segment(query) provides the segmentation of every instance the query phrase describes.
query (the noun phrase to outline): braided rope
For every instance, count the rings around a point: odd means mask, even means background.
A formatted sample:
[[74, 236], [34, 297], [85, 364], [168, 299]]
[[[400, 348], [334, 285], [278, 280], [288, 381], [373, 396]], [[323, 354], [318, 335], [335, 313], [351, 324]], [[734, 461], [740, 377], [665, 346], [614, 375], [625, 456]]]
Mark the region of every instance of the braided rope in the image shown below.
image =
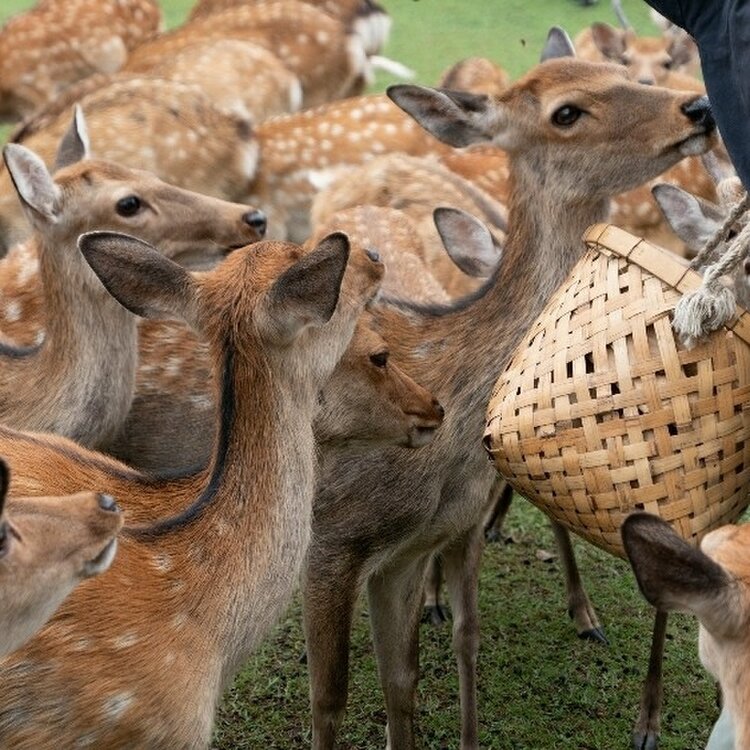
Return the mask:
[[706, 265], [713, 257], [732, 225], [737, 222], [750, 206], [750, 199], [746, 192], [743, 197], [731, 210], [719, 229], [696, 256], [691, 263], [691, 267], [696, 269], [705, 266], [702, 285], [698, 289], [683, 296], [676, 306], [672, 325], [682, 342], [688, 349], [730, 320], [734, 313], [736, 304], [734, 292], [722, 284], [720, 280], [722, 276], [733, 271], [750, 249], [750, 222], [744, 227], [717, 261], [711, 265]]

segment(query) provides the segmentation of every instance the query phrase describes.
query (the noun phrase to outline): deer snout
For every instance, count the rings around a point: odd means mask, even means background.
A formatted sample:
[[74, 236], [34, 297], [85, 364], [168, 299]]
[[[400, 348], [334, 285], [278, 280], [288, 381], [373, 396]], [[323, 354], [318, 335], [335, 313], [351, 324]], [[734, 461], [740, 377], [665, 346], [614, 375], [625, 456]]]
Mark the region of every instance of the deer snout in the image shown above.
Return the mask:
[[101, 509], [108, 512], [119, 512], [119, 508], [114, 498], [110, 495], [104, 494], [100, 494], [98, 498], [98, 504]]
[[262, 211], [255, 209], [247, 212], [242, 216], [242, 220], [257, 234], [259, 239], [263, 238], [267, 229], [267, 217]]
[[715, 127], [715, 121], [712, 113], [709, 99], [704, 95], [681, 106], [681, 110], [688, 118], [693, 123], [704, 128], [708, 132], [712, 131]]

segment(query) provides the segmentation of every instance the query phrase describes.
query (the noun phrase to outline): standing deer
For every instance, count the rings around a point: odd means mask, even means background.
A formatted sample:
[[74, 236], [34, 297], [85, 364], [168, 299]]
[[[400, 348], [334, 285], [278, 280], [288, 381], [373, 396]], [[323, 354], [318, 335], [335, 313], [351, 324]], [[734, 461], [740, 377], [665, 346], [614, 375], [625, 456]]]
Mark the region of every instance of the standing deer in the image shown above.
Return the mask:
[[[85, 483], [91, 474], [107, 476], [103, 489], [118, 488], [118, 498], [132, 523], [121, 539], [118, 557], [108, 575], [75, 592], [47, 627], [24, 648], [2, 662], [4, 684], [0, 700], [0, 732], [4, 743], [19, 749], [81, 746], [186, 748], [209, 747], [214, 710], [224, 688], [290, 600], [308, 544], [315, 482], [315, 446], [312, 429], [319, 391], [345, 349], [364, 305], [374, 296], [383, 273], [382, 265], [364, 255], [349, 262], [349, 243], [343, 235], [331, 235], [309, 254], [293, 244], [265, 242], [233, 253], [216, 269], [200, 274], [189, 273], [136, 239], [111, 233], [95, 233], [81, 238], [81, 250], [108, 290], [132, 310], [147, 316], [181, 316], [210, 340], [220, 412], [213, 453], [208, 468], [192, 476], [161, 480], [87, 451], [60, 437], [26, 435], [2, 428], [0, 440], [18, 480], [35, 471], [47, 477], [36, 486]], [[28, 460], [21, 452], [30, 443], [37, 452]]]
[[10, 19], [0, 30], [0, 123], [27, 118], [72, 84], [95, 73], [112, 73], [122, 68], [130, 50], [156, 32], [161, 25], [161, 14], [158, 4], [153, 0], [48, 0], [44, 0], [27, 12]]
[[[87, 144], [82, 117], [78, 109], [70, 130], [62, 142], [57, 161], [60, 168], [54, 179], [34, 152], [14, 143], [6, 146], [3, 155], [24, 211], [33, 228], [33, 238], [0, 262], [0, 330], [5, 341], [0, 348], [0, 420], [14, 427], [50, 431], [70, 437], [87, 446], [97, 446], [114, 437], [128, 414], [134, 393], [138, 340], [137, 319], [110, 297], [81, 255], [75, 243], [80, 233], [91, 228], [128, 230], [161, 245], [166, 254], [173, 257], [221, 257], [232, 249], [262, 238], [263, 214], [247, 206], [227, 203], [167, 185], [150, 174], [87, 158]], [[39, 336], [39, 317], [46, 319], [46, 330]], [[9, 345], [9, 336], [22, 346]]]
[[508, 238], [498, 272], [477, 295], [452, 306], [420, 307], [400, 301], [376, 306], [376, 319], [397, 363], [432, 390], [446, 407], [446, 420], [432, 444], [408, 456], [388, 449], [344, 457], [322, 475], [316, 500], [313, 535], [303, 582], [305, 627], [311, 683], [314, 749], [332, 748], [346, 705], [350, 626], [354, 603], [361, 586], [367, 586], [374, 644], [387, 711], [389, 747], [401, 750], [415, 747], [414, 704], [418, 673], [418, 633], [425, 569], [434, 551], [454, 559], [463, 579], [448, 578], [454, 612], [453, 634], [461, 687], [461, 748], [477, 748], [476, 661], [478, 638], [476, 590], [477, 560], [466, 559], [475, 535], [482, 533], [480, 518], [495, 478], [481, 445], [486, 405], [495, 379], [523, 335], [583, 251], [582, 230], [606, 215], [609, 197], [654, 176], [687, 155], [707, 150], [714, 128], [707, 102], [694, 96], [630, 82], [621, 68], [567, 59], [551, 59], [529, 72], [497, 99], [409, 86], [392, 87], [388, 94], [434, 134], [457, 148], [488, 139], [508, 151], [511, 174]]
[[89, 492], [82, 492], [74, 496], [21, 498], [6, 502], [10, 471], [4, 461], [0, 460], [0, 594], [3, 604], [0, 614], [0, 658], [17, 649], [42, 628], [78, 583], [107, 571], [115, 556], [117, 544], [116, 536], [123, 522], [118, 506], [110, 496]]
[[747, 677], [750, 658], [750, 644], [748, 640], [748, 615], [750, 604], [750, 561], [747, 554], [750, 549], [750, 525], [728, 525], [712, 531], [703, 538], [699, 550], [680, 538], [664, 520], [646, 513], [634, 513], [625, 520], [621, 531], [625, 549], [644, 597], [658, 610], [690, 612], [699, 620], [699, 651], [701, 662], [721, 686], [723, 704], [721, 716], [709, 740], [706, 750], [741, 750], [750, 746], [750, 725], [747, 708], [750, 697], [750, 684]]

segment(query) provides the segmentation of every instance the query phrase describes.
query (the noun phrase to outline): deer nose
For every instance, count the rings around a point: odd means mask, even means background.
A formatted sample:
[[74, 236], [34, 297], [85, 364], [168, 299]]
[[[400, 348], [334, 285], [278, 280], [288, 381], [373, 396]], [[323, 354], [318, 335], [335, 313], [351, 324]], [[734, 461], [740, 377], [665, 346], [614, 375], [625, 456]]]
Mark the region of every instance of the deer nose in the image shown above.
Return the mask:
[[119, 510], [118, 506], [115, 500], [111, 495], [105, 494], [100, 494], [98, 501], [99, 507], [103, 510], [111, 512], [118, 512]]
[[653, 78], [638, 78], [638, 83], [645, 85], [654, 85], [655, 82]]
[[709, 100], [707, 96], [702, 96], [681, 106], [681, 110], [688, 118], [693, 123], [697, 125], [702, 126], [708, 131], [713, 130], [715, 126], [715, 122], [713, 117]]
[[378, 262], [381, 260], [380, 255], [376, 249], [370, 248], [365, 248], [365, 252], [370, 260], [374, 262]]
[[444, 408], [441, 404], [437, 399], [433, 399], [433, 406], [440, 419], [442, 420], [445, 414]]
[[258, 234], [261, 238], [265, 235], [267, 227], [267, 217], [262, 211], [255, 209], [244, 214], [242, 218], [245, 223]]

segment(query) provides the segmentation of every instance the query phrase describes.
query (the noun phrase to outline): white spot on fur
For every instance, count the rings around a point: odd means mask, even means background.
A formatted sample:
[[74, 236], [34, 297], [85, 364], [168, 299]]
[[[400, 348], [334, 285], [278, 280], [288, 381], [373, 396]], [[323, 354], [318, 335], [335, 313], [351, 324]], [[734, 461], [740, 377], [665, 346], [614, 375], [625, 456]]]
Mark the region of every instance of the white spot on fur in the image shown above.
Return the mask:
[[134, 633], [130, 632], [117, 637], [112, 640], [113, 647], [120, 650], [131, 648], [139, 642], [140, 638]]
[[153, 561], [154, 567], [161, 572], [167, 572], [171, 570], [173, 566], [173, 562], [171, 557], [165, 553], [159, 553], [153, 556]]
[[14, 322], [20, 319], [21, 311], [21, 307], [19, 302], [15, 300], [11, 300], [5, 305], [4, 310], [4, 316], [8, 322]]
[[102, 710], [108, 720], [112, 721], [116, 721], [124, 714], [134, 701], [134, 697], [132, 693], [128, 692], [122, 692], [114, 695], [103, 701]]

